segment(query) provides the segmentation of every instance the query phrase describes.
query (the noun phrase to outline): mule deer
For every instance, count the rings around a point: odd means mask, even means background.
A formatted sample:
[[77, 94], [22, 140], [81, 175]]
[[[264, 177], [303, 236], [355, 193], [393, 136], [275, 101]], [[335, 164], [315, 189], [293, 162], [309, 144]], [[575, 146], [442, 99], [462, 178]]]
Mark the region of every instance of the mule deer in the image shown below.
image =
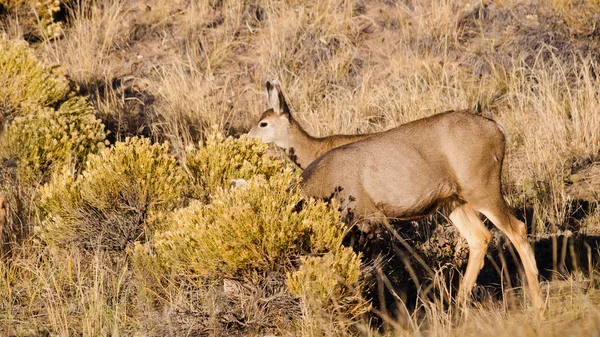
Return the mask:
[[464, 111], [449, 111], [414, 121], [380, 133], [355, 136], [335, 136], [316, 138], [309, 136], [294, 119], [277, 82], [273, 81], [266, 84], [269, 108], [248, 134], [283, 148], [305, 169], [301, 176], [300, 186], [308, 197], [326, 198], [335, 195], [340, 203], [344, 214], [374, 221], [384, 221], [388, 218], [413, 219], [427, 215], [443, 204], [450, 210], [449, 218], [469, 244], [469, 257], [466, 271], [460, 285], [459, 302], [469, 298], [483, 264], [488, 244], [492, 238], [480, 217], [481, 212], [509, 238], [518, 252], [523, 264], [532, 301], [537, 313], [541, 314], [542, 300], [538, 279], [538, 271], [532, 249], [528, 242], [526, 225], [513, 216], [501, 194], [501, 172], [505, 149], [505, 136], [501, 127], [493, 120]]

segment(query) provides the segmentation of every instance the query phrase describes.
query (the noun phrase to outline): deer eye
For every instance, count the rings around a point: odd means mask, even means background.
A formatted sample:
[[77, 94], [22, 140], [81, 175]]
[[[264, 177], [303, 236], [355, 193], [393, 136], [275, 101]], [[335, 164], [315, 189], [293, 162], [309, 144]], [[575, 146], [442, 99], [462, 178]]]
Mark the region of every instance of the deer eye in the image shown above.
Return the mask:
[[262, 122], [258, 125], [261, 127], [265, 127], [269, 124], [266, 122]]

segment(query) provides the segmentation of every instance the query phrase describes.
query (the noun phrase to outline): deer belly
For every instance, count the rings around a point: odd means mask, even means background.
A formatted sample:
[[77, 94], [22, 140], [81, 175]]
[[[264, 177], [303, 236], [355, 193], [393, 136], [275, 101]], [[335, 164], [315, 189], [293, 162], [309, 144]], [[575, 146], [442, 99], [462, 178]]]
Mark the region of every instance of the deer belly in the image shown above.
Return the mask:
[[428, 214], [435, 210], [438, 206], [456, 198], [458, 191], [456, 184], [448, 181], [440, 180], [436, 181], [430, 181], [426, 184], [413, 181], [407, 184], [392, 184], [380, 185], [379, 193], [371, 193], [370, 196], [373, 203], [385, 216], [390, 218], [409, 219], [419, 218]]

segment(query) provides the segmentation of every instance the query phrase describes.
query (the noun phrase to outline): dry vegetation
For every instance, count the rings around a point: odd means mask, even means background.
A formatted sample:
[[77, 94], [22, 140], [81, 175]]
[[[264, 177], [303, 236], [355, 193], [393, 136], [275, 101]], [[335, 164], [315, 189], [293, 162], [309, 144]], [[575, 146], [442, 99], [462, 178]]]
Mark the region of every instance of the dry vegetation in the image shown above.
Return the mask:
[[[593, 0], [512, 1], [388, 0], [205, 0], [201, 1], [47, 0], [0, 0], [0, 114], [6, 121], [0, 141], [0, 336], [132, 335], [143, 336], [250, 335], [489, 336], [588, 336], [600, 333], [599, 253], [600, 231], [600, 2]], [[548, 305], [545, 320], [537, 323], [520, 288], [522, 278], [512, 250], [497, 233], [482, 273], [475, 303], [466, 309], [451, 303], [465, 259], [464, 244], [442, 216], [398, 225], [397, 230], [369, 239], [345, 229], [334, 206], [303, 198], [295, 183], [298, 173], [289, 162], [271, 157], [266, 147], [238, 136], [247, 131], [264, 109], [263, 82], [274, 77], [281, 82], [296, 119], [313, 135], [378, 131], [445, 110], [471, 108], [502, 123], [508, 136], [508, 158], [503, 179], [507, 199], [529, 225]], [[246, 188], [230, 189], [229, 180], [242, 177], [251, 183]]]

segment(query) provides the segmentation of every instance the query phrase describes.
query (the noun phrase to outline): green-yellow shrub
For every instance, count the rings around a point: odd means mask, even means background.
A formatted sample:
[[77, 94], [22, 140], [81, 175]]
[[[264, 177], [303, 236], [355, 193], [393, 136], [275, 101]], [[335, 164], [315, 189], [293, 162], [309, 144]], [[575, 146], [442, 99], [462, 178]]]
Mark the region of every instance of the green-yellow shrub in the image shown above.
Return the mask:
[[42, 33], [49, 38], [57, 38], [61, 36], [62, 30], [62, 22], [58, 22], [54, 20], [54, 15], [60, 11], [60, 0], [35, 0], [33, 3], [34, 10], [39, 22], [40, 29], [44, 30]]
[[61, 246], [74, 245], [86, 248], [101, 247], [105, 249], [119, 251], [125, 249], [133, 242], [144, 239], [152, 234], [153, 227], [163, 215], [180, 205], [185, 175], [173, 156], [169, 155], [165, 144], [153, 144], [146, 138], [131, 138], [88, 158], [85, 168], [77, 178], [71, 171], [55, 175], [51, 182], [42, 188], [40, 206], [42, 221], [39, 231], [40, 237], [49, 244]]
[[251, 179], [247, 187], [235, 189], [229, 191], [222, 189], [215, 193], [210, 204], [195, 203], [173, 213], [168, 217], [164, 231], [157, 233], [154, 240], [154, 247], [158, 257], [166, 267], [176, 272], [192, 273], [201, 276], [224, 277], [233, 277], [256, 271], [267, 271], [289, 266], [290, 260], [306, 252], [320, 253], [334, 249], [340, 245], [344, 232], [343, 225], [339, 221], [339, 212], [329, 209], [323, 202], [306, 201], [301, 210], [296, 210], [303, 199], [298, 186], [292, 185], [298, 174], [290, 169], [286, 169], [279, 174], [272, 176], [268, 181], [262, 174]]
[[[59, 69], [47, 67], [35, 57], [33, 50], [23, 41], [8, 40], [4, 35], [0, 35], [0, 111], [4, 118], [4, 130], [0, 130], [0, 193], [6, 194], [10, 204], [6, 225], [3, 230], [5, 242], [16, 243], [29, 237], [33, 220], [37, 218], [35, 205], [39, 196], [38, 189], [40, 182], [46, 181], [54, 167], [61, 167], [67, 164], [79, 166], [89, 153], [95, 152], [104, 145], [105, 134], [103, 126], [95, 117], [91, 106], [84, 98], [73, 98], [69, 82]], [[22, 5], [31, 10], [32, 4], [28, 1], [11, 0], [0, 3], [9, 11]]]
[[54, 20], [54, 15], [60, 11], [61, 2], [64, 3], [70, 2], [67, 0], [0, 0], [0, 7], [1, 9], [10, 13], [10, 15], [18, 15], [19, 19], [19, 23], [23, 26], [29, 27], [33, 26], [42, 31], [35, 32], [50, 39], [60, 37], [62, 30], [63, 24]]
[[363, 315], [370, 310], [370, 305], [361, 295], [362, 282], [360, 257], [355, 254], [351, 248], [339, 248], [324, 255], [307, 257], [302, 258], [302, 265], [298, 270], [289, 274], [287, 283], [290, 291], [301, 299], [303, 315], [301, 325], [303, 335], [320, 336], [329, 334], [333, 331], [345, 331]]
[[249, 179], [256, 175], [262, 175], [268, 179], [275, 174], [280, 173], [287, 164], [279, 160], [275, 160], [266, 154], [267, 146], [254, 139], [250, 139], [243, 136], [238, 139], [226, 138], [219, 133], [213, 132], [208, 137], [205, 143], [198, 148], [190, 149], [186, 152], [186, 165], [193, 181], [192, 196], [204, 202], [208, 202], [212, 194], [221, 188], [228, 186], [231, 179]]
[[56, 69], [52, 69], [42, 64], [35, 56], [31, 50], [24, 41], [13, 41], [0, 36], [0, 106], [4, 111], [6, 115], [21, 114], [21, 106], [48, 107], [66, 99], [70, 92], [69, 80]]
[[103, 124], [94, 115], [94, 109], [86, 99], [81, 97], [77, 97], [66, 100], [57, 111], [49, 107], [31, 106], [26, 109], [27, 113], [15, 118], [6, 128], [6, 132], [0, 152], [4, 157], [17, 159], [20, 176], [24, 178], [33, 178], [43, 174], [54, 166], [61, 166], [67, 163], [80, 167], [85, 161], [88, 155], [104, 148], [106, 135]]
[[[286, 162], [273, 160], [265, 154], [266, 147], [253, 140], [242, 138], [238, 140], [212, 135], [201, 149], [188, 151], [188, 167], [194, 176], [195, 190], [205, 197], [169, 214], [150, 242], [136, 245], [135, 258], [137, 273], [147, 280], [198, 280], [200, 284], [225, 278], [231, 278], [256, 282], [257, 275], [280, 274], [294, 270], [294, 261], [303, 260], [300, 269], [288, 275], [289, 291], [300, 298], [303, 310], [302, 329], [312, 329], [318, 335], [328, 328], [338, 331], [346, 330], [358, 320], [358, 316], [368, 311], [370, 306], [361, 296], [362, 283], [360, 258], [351, 249], [341, 246], [345, 231], [336, 207], [304, 197], [298, 184], [299, 173]], [[247, 178], [248, 186], [231, 189], [227, 187], [231, 178]]]

